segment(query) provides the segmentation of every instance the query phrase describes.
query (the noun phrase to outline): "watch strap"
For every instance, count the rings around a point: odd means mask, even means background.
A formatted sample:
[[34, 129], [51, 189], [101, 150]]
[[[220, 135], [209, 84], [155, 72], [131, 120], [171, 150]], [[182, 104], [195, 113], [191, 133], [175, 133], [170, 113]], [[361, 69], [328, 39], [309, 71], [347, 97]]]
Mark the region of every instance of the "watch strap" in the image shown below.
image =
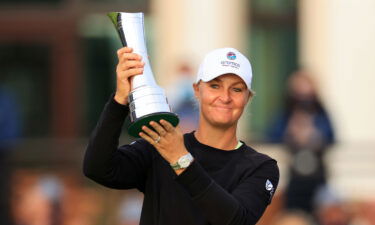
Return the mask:
[[181, 167], [179, 163], [177, 162], [173, 164], [171, 164], [169, 165], [173, 168], [172, 169], [176, 170], [181, 169]]

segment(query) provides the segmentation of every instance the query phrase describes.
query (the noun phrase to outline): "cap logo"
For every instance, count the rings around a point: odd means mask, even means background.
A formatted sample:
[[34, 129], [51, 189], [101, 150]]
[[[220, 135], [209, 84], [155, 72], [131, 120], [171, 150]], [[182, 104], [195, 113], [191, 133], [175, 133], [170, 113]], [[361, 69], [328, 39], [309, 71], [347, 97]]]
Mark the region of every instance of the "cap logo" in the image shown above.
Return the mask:
[[230, 60], [235, 60], [236, 58], [236, 54], [232, 52], [228, 52], [227, 54], [227, 58]]

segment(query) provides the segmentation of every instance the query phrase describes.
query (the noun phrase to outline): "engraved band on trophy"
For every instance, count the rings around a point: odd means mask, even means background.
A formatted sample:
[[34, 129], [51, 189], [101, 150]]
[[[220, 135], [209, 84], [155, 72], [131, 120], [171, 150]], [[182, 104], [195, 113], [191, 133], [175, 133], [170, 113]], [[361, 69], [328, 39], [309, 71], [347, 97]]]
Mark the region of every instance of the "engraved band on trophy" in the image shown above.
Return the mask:
[[157, 85], [152, 72], [148, 57], [144, 32], [144, 17], [143, 13], [110, 12], [108, 15], [117, 29], [119, 35], [123, 46], [127, 46], [133, 48], [133, 52], [142, 56], [142, 59], [145, 63], [143, 74], [135, 76], [132, 81], [132, 89], [128, 97], [129, 105], [129, 120], [125, 124], [129, 134], [135, 137], [139, 137], [139, 133], [143, 125], [148, 126], [150, 121], [159, 121], [163, 119], [169, 122], [174, 126], [177, 126], [179, 119], [176, 113], [171, 112], [164, 90]]

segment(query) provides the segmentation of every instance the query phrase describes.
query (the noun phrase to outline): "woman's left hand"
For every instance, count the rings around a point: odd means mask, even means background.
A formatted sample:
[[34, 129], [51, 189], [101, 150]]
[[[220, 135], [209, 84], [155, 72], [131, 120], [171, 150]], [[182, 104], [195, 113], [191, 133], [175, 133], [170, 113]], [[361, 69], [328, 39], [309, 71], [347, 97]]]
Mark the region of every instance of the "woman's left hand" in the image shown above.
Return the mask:
[[146, 126], [143, 126], [142, 129], [143, 131], [139, 133], [140, 136], [156, 148], [163, 158], [171, 164], [176, 163], [180, 157], [188, 153], [184, 143], [183, 135], [179, 127], [174, 127], [167, 121], [162, 119], [158, 122], [152, 121], [148, 124], [155, 130], [153, 130]]

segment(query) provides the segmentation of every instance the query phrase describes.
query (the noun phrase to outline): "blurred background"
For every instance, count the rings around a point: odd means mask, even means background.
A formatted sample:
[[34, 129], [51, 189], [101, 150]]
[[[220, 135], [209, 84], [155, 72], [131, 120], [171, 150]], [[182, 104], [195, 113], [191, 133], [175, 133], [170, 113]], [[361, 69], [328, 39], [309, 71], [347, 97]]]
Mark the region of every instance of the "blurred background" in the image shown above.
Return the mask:
[[[191, 86], [200, 61], [209, 50], [221, 47], [235, 47], [249, 57], [253, 67], [253, 88], [256, 94], [241, 121], [239, 134], [241, 138], [256, 149], [277, 159], [281, 172], [281, 181], [272, 203], [258, 224], [375, 225], [375, 118], [375, 87], [375, 0], [232, 0], [137, 0], [0, 0], [0, 225], [131, 225], [138, 224], [143, 196], [135, 191], [120, 191], [104, 188], [85, 178], [81, 172], [82, 160], [88, 138], [106, 101], [114, 90], [116, 51], [121, 45], [115, 29], [105, 14], [112, 11], [144, 12], [148, 51], [156, 80], [166, 91], [172, 108], [180, 115], [182, 129], [187, 132], [195, 129], [197, 122], [197, 109], [192, 98]], [[126, 143], [130, 138], [123, 132], [121, 143]]]

